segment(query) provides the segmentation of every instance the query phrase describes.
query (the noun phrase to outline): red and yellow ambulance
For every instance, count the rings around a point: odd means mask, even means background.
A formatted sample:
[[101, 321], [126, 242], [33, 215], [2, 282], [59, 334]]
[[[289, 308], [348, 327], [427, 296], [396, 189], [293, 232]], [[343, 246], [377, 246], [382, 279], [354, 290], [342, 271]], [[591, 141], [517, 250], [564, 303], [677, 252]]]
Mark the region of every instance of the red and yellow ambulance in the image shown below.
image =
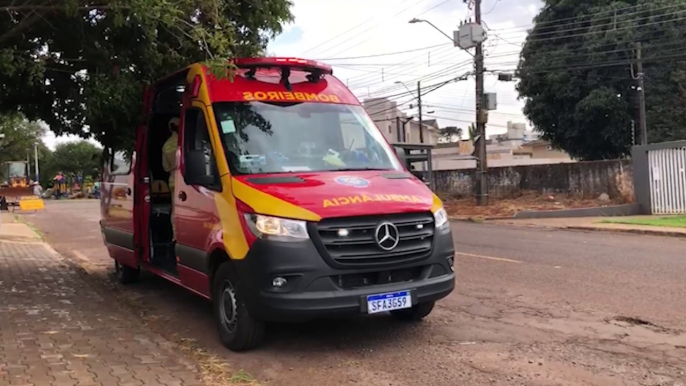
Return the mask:
[[[202, 64], [194, 64], [157, 82], [146, 90], [142, 124], [138, 127], [135, 150], [110, 148], [102, 177], [102, 233], [120, 280], [125, 283], [136, 281], [142, 268], [213, 301], [220, 338], [228, 348], [238, 351], [257, 346], [263, 335], [265, 321], [298, 321], [339, 314], [373, 314], [386, 311], [403, 320], [420, 320], [431, 312], [435, 301], [448, 295], [454, 289], [453, 242], [447, 216], [438, 197], [407, 169], [353, 94], [333, 75], [331, 67], [315, 61], [288, 58], [236, 59], [237, 70], [231, 80], [214, 77]], [[171, 135], [170, 122], [179, 122], [176, 168], [168, 172], [163, 166], [163, 146]]]

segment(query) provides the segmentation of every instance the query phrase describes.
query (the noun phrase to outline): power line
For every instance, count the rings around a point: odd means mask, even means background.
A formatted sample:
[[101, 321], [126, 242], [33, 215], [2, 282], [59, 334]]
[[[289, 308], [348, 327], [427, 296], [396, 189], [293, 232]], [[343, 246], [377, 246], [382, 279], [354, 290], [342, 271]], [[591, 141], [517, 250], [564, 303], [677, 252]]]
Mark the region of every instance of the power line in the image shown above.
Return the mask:
[[[333, 47], [331, 48], [339, 47], [350, 41], [355, 38], [378, 27], [384, 23], [377, 23], [373, 25], [369, 28], [349, 38]], [[427, 0], [420, 0], [417, 2], [415, 2], [411, 5], [407, 7], [396, 13], [387, 20], [386, 21], [390, 20], [394, 18], [413, 7]], [[335, 56], [340, 54], [348, 50], [353, 47], [351, 47], [338, 51], [330, 56]], [[355, 45], [355, 47], [359, 47], [363, 43], [371, 39], [371, 35], [367, 40], [361, 42]], [[324, 55], [327, 52], [331, 51], [331, 49], [327, 49], [320, 54]], [[403, 4], [408, 1], [406, 1], [401, 4]]]
[[321, 61], [344, 60], [360, 59], [378, 57], [386, 56], [390, 56], [402, 54], [414, 52], [440, 47], [450, 46], [449, 42], [444, 44], [441, 44], [425, 47], [408, 50], [388, 53], [371, 55], [353, 57], [333, 58], [315, 59]]
[[487, 12], [483, 14], [483, 16], [487, 15], [494, 11], [498, 4], [499, 4], [500, 0], [495, 0], [494, 3], [493, 7]]
[[[406, 91], [401, 93], [393, 95], [387, 96], [377, 96], [372, 99], [379, 99], [379, 102], [365, 106], [367, 108], [371, 108], [380, 105], [384, 104], [388, 101], [393, 101], [401, 98], [404, 96], [414, 96], [414, 93], [410, 91]], [[439, 84], [441, 85], [441, 87], [450, 83], [457, 79], [463, 78], [465, 76], [461, 76], [463, 77], [454, 78]], [[420, 79], [419, 82], [423, 80], [427, 81], [431, 79]], [[414, 99], [412, 99], [403, 103], [409, 103]], [[433, 86], [428, 86], [424, 88], [432, 87]], [[433, 89], [432, 92], [437, 89]], [[421, 94], [423, 95], [427, 93]]]
[[[432, 88], [422, 93], [420, 90], [420, 95], [423, 96], [441, 88], [450, 83], [460, 80], [463, 77], [457, 77], [452, 79], [438, 84], [425, 87], [426, 88]], [[369, 115], [376, 115], [396, 108], [401, 105], [406, 104], [410, 102], [419, 98], [419, 95], [401, 104], [397, 104], [395, 106]], [[379, 105], [380, 104], [364, 107], [367, 109]], [[381, 105], [386, 102], [385, 100]], [[407, 92], [410, 94], [412, 92]]]
[[[528, 40], [543, 40], [543, 38], [538, 38], [542, 36], [559, 35], [569, 32], [578, 31], [584, 31], [596, 28], [609, 27], [614, 27], [610, 30], [602, 30], [596, 32], [622, 30], [627, 28], [636, 27], [634, 26], [629, 27], [615, 28], [619, 25], [630, 23], [634, 23], [645, 20], [648, 20], [661, 17], [672, 16], [683, 14], [686, 10], [682, 10], [658, 15], [652, 15], [624, 20], [618, 20], [618, 17], [613, 17], [615, 20], [610, 20], [604, 24], [592, 25], [575, 28], [544, 32], [540, 32], [535, 30], [527, 35]], [[499, 35], [493, 34], [503, 40], [502, 35]], [[660, 22], [667, 22], [671, 20], [664, 20]], [[536, 36], [537, 39], [529, 39]], [[649, 25], [648, 23], [643, 25]]]
[[[460, 65], [457, 65], [441, 70], [435, 72], [406, 82], [404, 83], [414, 83], [418, 81], [424, 81], [436, 79], [443, 77], [450, 76], [454, 73], [464, 68], [464, 64]], [[379, 94], [392, 91], [404, 87], [400, 85], [395, 85], [389, 87], [383, 88], [374, 92], [374, 94]]]
[[[554, 28], [567, 25], [571, 25], [596, 20], [600, 20], [606, 17], [606, 16], [597, 17], [600, 15], [607, 14], [613, 14], [619, 11], [644, 7], [652, 4], [640, 4], [638, 5], [630, 6], [622, 8], [619, 8], [612, 10], [597, 12], [590, 14], [564, 18], [532, 24], [523, 25], [500, 29], [495, 30], [500, 32], [523, 28], [523, 31], [533, 26], [537, 26], [542, 28]], [[657, 10], [673, 7], [675, 5], [670, 5], [665, 7], [654, 9]], [[554, 26], [549, 27], [540, 27], [542, 26], [550, 25], [554, 23]], [[571, 23], [560, 23], [566, 21], [571, 21], [575, 21]], [[587, 18], [591, 16], [591, 20], [583, 20]]]
[[[627, 47], [623, 49], [595, 52], [590, 52], [586, 54], [562, 55], [561, 57], [557, 57], [553, 54], [549, 53], [550, 57], [549, 61], [555, 61], [561, 58], [566, 58], [570, 57], [577, 58], [581, 58], [610, 53], [633, 52], [632, 48]], [[577, 66], [591, 65], [599, 62], [596, 61], [579, 60], [579, 61], [568, 62], [550, 67], [546, 68], [561, 68]], [[657, 44], [648, 46], [648, 51], [651, 51], [655, 53], [673, 53], [673, 50], [655, 50], [655, 48], [671, 46], [675, 44], [683, 45], [683, 42], [670, 42], [662, 44]], [[504, 62], [490, 63], [490, 65], [518, 65], [520, 61], [512, 61], [508, 62]], [[535, 60], [535, 58], [529, 58], [529, 60]], [[606, 60], [620, 60], [618, 59], [609, 59]], [[629, 63], [627, 58], [627, 63]]]
[[[377, 75], [372, 75], [365, 78], [357, 80], [354, 84], [349, 87], [355, 89], [365, 87], [367, 88], [385, 83], [385, 81], [370, 83], [372, 84], [366, 83], [362, 84], [362, 82], [366, 82], [371, 79]], [[439, 74], [448, 73], [451, 71], [458, 71], [465, 62], [461, 62], [463, 63], [456, 65], [441, 69], [415, 79], [416, 80], [423, 80], [428, 76], [433, 76]], [[384, 88], [380, 90], [375, 91], [375, 93], [386, 92], [390, 90], [397, 89], [401, 89], [402, 86], [396, 85]], [[422, 67], [422, 65], [417, 66], [412, 66], [406, 69], [407, 71]], [[448, 56], [452, 54], [452, 52], [446, 52], [444, 56]]]
[[[438, 57], [442, 58], [452, 54], [454, 52], [452, 47], [446, 47], [438, 50], [439, 53], [441, 53]], [[404, 66], [411, 60], [416, 60], [424, 55], [420, 56], [414, 57], [406, 61], [398, 63], [394, 65], [389, 65], [388, 69], [395, 67]], [[372, 76], [366, 75], [361, 75], [361, 76], [350, 78], [351, 79], [356, 78], [364, 78], [365, 81], [371, 79], [375, 77], [373, 74]], [[416, 68], [422, 65], [416, 65], [418, 66], [413, 66], [409, 68], [404, 69], [407, 70]], [[359, 80], [355, 82], [362, 82], [362, 79]]]
[[686, 16], [678, 19], [667, 20], [650, 23], [643, 24], [638, 26], [631, 26], [619, 28], [614, 29], [610, 30], [590, 31], [582, 33], [562, 36], [558, 36], [546, 38], [536, 39], [527, 39], [526, 43], [547, 41], [563, 39], [575, 37], [580, 37], [594, 35], [600, 33], [607, 33], [626, 30], [629, 29], [637, 29], [640, 27], [647, 27], [645, 26], [664, 24], [670, 22], [675, 22], [679, 21], [686, 20]]
[[[608, 67], [627, 66], [636, 61], [634, 60], [628, 60], [624, 61], [611, 61], [600, 63], [589, 63], [584, 66], [574, 67], [566, 67], [564, 66], [556, 68], [543, 69], [539, 69], [532, 71], [524, 71], [525, 73], [530, 74], [559, 73], [574, 71], [589, 70], [595, 69], [601, 67]], [[646, 57], [642, 59], [643, 63], [666, 59], [671, 59], [682, 60], [686, 59], [686, 51], [673, 55]], [[503, 71], [509, 71], [508, 69]]]
[[[602, 54], [625, 52], [633, 50], [633, 48], [627, 46], [626, 48], [607, 50], [603, 50], [597, 51], [597, 48], [609, 46], [617, 46], [618, 42], [612, 42], [593, 47], [594, 51], [590, 51], [590, 49], [581, 47], [572, 49], [563, 55], [551, 53], [550, 51], [540, 52], [548, 55], [552, 54], [552, 57], [556, 59], [571, 57], [577, 57], [580, 55], [585, 55], [590, 56]], [[489, 55], [487, 59], [518, 56], [522, 53], [520, 50], [515, 52], [511, 52]], [[649, 48], [672, 46], [673, 45], [684, 45], [683, 41], [672, 41], [670, 42], [666, 42], [659, 44], [650, 44]], [[643, 42], [647, 42], [651, 40], [643, 40]], [[567, 49], [568, 47], [560, 47]], [[659, 38], [657, 35], [655, 38]]]
[[[321, 43], [303, 52], [302, 56], [303, 55], [320, 47], [347, 34], [366, 24], [371, 21], [373, 21], [377, 18], [375, 16], [368, 19], [352, 28], [348, 29], [348, 30], [341, 34], [336, 35], [336, 36]], [[401, 5], [409, 1], [410, 0], [405, 0]]]

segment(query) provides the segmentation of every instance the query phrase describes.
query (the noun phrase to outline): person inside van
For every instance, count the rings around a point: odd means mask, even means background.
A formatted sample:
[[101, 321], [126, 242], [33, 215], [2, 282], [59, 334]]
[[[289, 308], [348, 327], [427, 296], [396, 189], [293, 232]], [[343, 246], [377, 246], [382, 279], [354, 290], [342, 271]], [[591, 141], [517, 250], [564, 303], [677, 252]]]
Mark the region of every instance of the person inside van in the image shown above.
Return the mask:
[[162, 154], [162, 164], [165, 171], [169, 173], [168, 185], [169, 191], [172, 196], [170, 214], [170, 219], [172, 227], [172, 240], [175, 240], [175, 231], [173, 219], [172, 220], [173, 206], [174, 183], [176, 164], [176, 152], [178, 144], [178, 136], [179, 118], [175, 117], [169, 120], [168, 127], [171, 133], [170, 136], [163, 145]]

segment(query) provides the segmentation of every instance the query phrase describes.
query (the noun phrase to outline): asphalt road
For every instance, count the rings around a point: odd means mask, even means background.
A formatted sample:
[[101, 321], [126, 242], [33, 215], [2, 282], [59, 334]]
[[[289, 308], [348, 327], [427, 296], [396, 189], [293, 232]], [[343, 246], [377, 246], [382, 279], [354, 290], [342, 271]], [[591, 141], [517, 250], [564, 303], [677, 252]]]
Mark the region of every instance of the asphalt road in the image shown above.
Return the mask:
[[111, 295], [130, 306], [133, 313], [142, 313], [141, 328], [152, 328], [168, 337], [191, 339], [227, 360], [233, 369], [244, 369], [261, 381], [276, 385], [318, 384], [323, 385], [452, 385], [456, 384], [541, 385], [686, 385], [686, 241], [674, 238], [606, 233], [592, 233], [471, 223], [453, 223], [458, 277], [457, 290], [442, 302], [426, 321], [418, 325], [405, 325], [385, 316], [312, 322], [304, 325], [272, 325], [263, 349], [237, 355], [222, 348], [216, 337], [209, 304], [158, 278], [148, 277], [135, 286], [116, 287], [106, 272], [111, 265], [98, 230], [99, 210], [97, 201], [74, 202], [49, 202], [46, 211], [27, 215], [57, 251], [84, 264], [92, 277], [111, 289]]

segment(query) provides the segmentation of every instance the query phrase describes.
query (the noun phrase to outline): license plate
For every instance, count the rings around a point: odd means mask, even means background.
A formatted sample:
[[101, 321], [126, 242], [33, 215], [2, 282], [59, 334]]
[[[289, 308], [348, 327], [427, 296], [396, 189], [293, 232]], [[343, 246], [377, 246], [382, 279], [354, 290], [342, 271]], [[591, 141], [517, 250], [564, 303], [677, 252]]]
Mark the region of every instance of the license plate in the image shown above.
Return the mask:
[[412, 304], [410, 291], [400, 291], [400, 292], [372, 295], [367, 296], [367, 308], [368, 314], [371, 314], [407, 308], [411, 308]]

